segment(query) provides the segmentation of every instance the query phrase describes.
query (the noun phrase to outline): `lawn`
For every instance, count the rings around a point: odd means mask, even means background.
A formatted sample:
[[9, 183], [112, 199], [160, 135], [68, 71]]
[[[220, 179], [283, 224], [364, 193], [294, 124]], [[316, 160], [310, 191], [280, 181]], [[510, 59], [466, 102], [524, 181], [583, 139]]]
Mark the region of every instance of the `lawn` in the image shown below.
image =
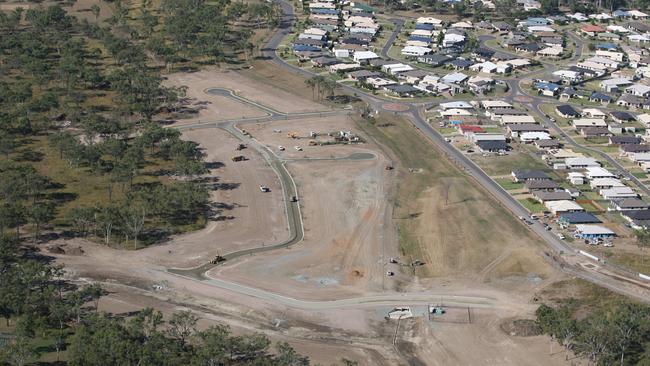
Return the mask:
[[536, 200], [532, 198], [525, 198], [527, 199], [523, 199], [517, 200], [531, 213], [539, 213], [545, 211], [545, 206]]
[[508, 155], [504, 156], [492, 156], [484, 157], [481, 155], [475, 155], [471, 157], [488, 175], [495, 176], [511, 174], [512, 170], [519, 169], [535, 169], [548, 170], [548, 167], [539, 160], [527, 153], [512, 152]]
[[498, 178], [494, 180], [502, 187], [506, 190], [516, 190], [524, 188], [524, 184], [515, 182], [510, 179], [506, 178]]

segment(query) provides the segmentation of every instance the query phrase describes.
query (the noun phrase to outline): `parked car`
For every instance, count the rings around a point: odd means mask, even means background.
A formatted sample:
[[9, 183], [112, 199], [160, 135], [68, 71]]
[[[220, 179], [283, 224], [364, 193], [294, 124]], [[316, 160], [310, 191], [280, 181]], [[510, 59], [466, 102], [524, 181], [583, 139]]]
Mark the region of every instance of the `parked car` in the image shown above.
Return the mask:
[[269, 192], [271, 191], [269, 187], [264, 186], [260, 186], [261, 193], [262, 192]]
[[279, 147], [278, 145], [278, 149], [281, 151], [284, 151], [285, 149], [285, 147], [280, 145]]

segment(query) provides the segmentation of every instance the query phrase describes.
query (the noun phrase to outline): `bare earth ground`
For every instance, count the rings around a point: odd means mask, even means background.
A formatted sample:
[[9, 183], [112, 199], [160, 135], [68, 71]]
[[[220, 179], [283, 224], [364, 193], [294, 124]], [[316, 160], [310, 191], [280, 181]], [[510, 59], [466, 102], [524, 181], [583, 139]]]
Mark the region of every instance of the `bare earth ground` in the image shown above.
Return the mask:
[[[387, 257], [397, 255], [398, 247], [390, 203], [400, 177], [383, 168], [393, 159], [372, 141], [357, 145], [308, 146], [306, 137], [294, 141], [285, 136], [290, 129], [305, 137], [310, 131], [321, 132], [348, 130], [359, 133], [352, 121], [344, 116], [245, 124], [254, 137], [287, 160], [287, 166], [296, 181], [305, 227], [305, 240], [293, 247], [233, 261], [212, 271], [209, 275], [301, 299], [331, 299], [391, 292], [402, 287], [410, 291], [440, 291], [462, 295], [483, 296], [493, 299], [493, 307], [476, 311], [475, 323], [463, 325], [430, 323], [419, 320], [407, 321], [398, 333], [398, 352], [393, 348], [392, 341], [396, 323], [383, 320], [389, 308], [374, 309], [368, 306], [347, 309], [310, 311], [291, 308], [254, 297], [240, 294], [166, 272], [167, 267], [188, 267], [203, 263], [218, 252], [283, 241], [288, 235], [279, 180], [260, 155], [249, 149], [243, 151], [251, 160], [239, 163], [230, 162], [237, 140], [218, 129], [187, 131], [184, 136], [201, 144], [211, 162], [224, 162], [225, 166], [213, 169], [210, 175], [231, 189], [221, 186], [212, 193], [213, 203], [231, 205], [222, 214], [235, 217], [231, 220], [210, 222], [204, 230], [174, 238], [169, 243], [132, 252], [119, 251], [77, 239], [68, 244], [83, 246], [84, 256], [58, 255], [66, 265], [69, 277], [105, 283], [112, 292], [102, 303], [102, 309], [118, 312], [148, 306], [159, 308], [167, 314], [188, 307], [202, 316], [202, 327], [217, 322], [230, 324], [238, 332], [259, 330], [278, 340], [286, 340], [316, 361], [327, 364], [347, 357], [366, 365], [388, 364], [539, 365], [564, 364], [558, 357], [548, 355], [547, 337], [525, 338], [512, 337], [499, 330], [500, 321], [513, 317], [531, 317], [535, 307], [529, 299], [533, 289], [544, 285], [552, 277], [540, 258], [517, 238], [530, 238], [523, 229], [513, 229], [498, 237], [464, 237], [462, 218], [473, 209], [486, 210], [485, 214], [507, 223], [493, 208], [493, 202], [471, 187], [451, 190], [450, 205], [441, 200], [440, 187], [428, 188], [429, 195], [421, 199], [422, 212], [415, 227], [421, 240], [433, 246], [428, 262], [442, 267], [437, 276], [412, 279], [407, 271], [398, 272], [393, 279], [385, 275]], [[182, 82], [192, 81], [197, 90], [214, 87], [239, 89], [241, 94], [282, 111], [304, 111], [325, 110], [323, 106], [232, 72], [226, 73], [207, 72], [188, 75]], [[358, 152], [371, 153], [374, 158], [366, 160], [307, 160], [303, 158], [342, 158]], [[451, 243], [465, 239], [474, 246], [463, 245], [465, 252], [453, 253]], [[528, 268], [546, 281], [523, 275]], [[263, 184], [271, 187], [271, 193], [261, 194], [258, 187]], [[276, 147], [281, 144], [288, 149], [281, 154]], [[299, 144], [304, 151], [292, 149]], [[203, 111], [209, 118], [210, 108]], [[481, 241], [497, 241], [488, 245]]]

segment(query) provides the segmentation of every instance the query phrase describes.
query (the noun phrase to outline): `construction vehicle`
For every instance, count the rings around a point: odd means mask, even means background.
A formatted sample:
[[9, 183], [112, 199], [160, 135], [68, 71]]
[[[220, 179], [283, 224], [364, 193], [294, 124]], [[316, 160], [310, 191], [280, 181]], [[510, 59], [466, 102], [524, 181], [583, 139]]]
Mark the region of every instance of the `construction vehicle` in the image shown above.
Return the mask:
[[311, 146], [316, 146], [317, 144], [318, 143], [314, 140], [310, 140], [308, 145]]
[[295, 195], [291, 197], [291, 202], [297, 202], [298, 200], [296, 196]]
[[385, 170], [392, 170], [395, 168], [391, 165], [386, 165]]
[[247, 146], [244, 144], [238, 144], [236, 148], [235, 149], [236, 151], [240, 151], [246, 148]]
[[237, 155], [239, 156], [234, 156], [230, 159], [234, 162], [239, 162], [247, 160], [247, 158], [246, 157], [242, 155]]
[[215, 258], [210, 261], [211, 264], [218, 264], [218, 263], [226, 261], [226, 259], [225, 257], [220, 255], [216, 255]]
[[299, 137], [297, 132], [288, 132], [287, 135], [287, 137], [291, 138], [296, 139]]

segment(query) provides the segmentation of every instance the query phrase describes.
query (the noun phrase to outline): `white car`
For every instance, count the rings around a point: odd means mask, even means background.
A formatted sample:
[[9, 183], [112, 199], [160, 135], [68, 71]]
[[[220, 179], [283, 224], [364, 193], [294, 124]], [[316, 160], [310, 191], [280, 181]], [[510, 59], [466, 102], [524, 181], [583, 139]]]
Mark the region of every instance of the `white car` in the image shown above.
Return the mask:
[[560, 240], [564, 240], [565, 238], [565, 237], [562, 233], [558, 233], [557, 235]]
[[607, 242], [602, 245], [605, 247], [614, 247], [614, 244], [609, 242]]
[[302, 151], [303, 150], [302, 147], [298, 146], [294, 146], [294, 149], [298, 151]]
[[278, 145], [278, 149], [281, 151], [284, 151], [285, 149], [285, 147], [280, 145], [279, 147]]
[[269, 192], [271, 191], [269, 187], [264, 186], [260, 186], [261, 193], [262, 192]]

